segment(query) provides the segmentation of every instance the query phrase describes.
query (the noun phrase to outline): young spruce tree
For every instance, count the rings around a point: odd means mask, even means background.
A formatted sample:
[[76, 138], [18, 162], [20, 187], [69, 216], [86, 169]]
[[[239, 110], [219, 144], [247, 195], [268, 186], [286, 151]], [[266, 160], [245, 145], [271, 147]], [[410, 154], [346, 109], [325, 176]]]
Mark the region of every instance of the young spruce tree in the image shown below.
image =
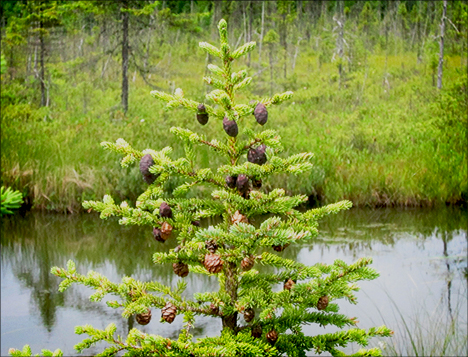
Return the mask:
[[[311, 168], [312, 153], [303, 153], [284, 158], [276, 156], [282, 149], [279, 135], [271, 129], [257, 132], [247, 128], [239, 131], [244, 121], [255, 120], [261, 127], [267, 123], [269, 106], [279, 104], [293, 96], [290, 91], [248, 104], [235, 104], [235, 92], [251, 83], [246, 70], [232, 71], [232, 62], [256, 48], [253, 41], [232, 51], [228, 43], [226, 20], [221, 20], [218, 25], [221, 43], [220, 49], [202, 41], [199, 46], [213, 56], [221, 59], [222, 67], [211, 64], [207, 67], [215, 76], [203, 78], [215, 89], [206, 96], [211, 105], [187, 99], [179, 88], [173, 95], [157, 91], [150, 93], [155, 97], [166, 102], [169, 108], [183, 107], [195, 113], [199, 124], [222, 126], [228, 137], [223, 141], [205, 139], [203, 135], [178, 127], [171, 128], [171, 132], [181, 140], [185, 149], [185, 157], [172, 160], [169, 146], [158, 151], [149, 149], [139, 151], [123, 140], [102, 143], [103, 147], [123, 155], [122, 167], [138, 163], [144, 179], [149, 185], [133, 207], [124, 202], [118, 206], [110, 196], [105, 196], [102, 202], [88, 201], [83, 204], [85, 208], [101, 212], [101, 218], [119, 216], [123, 225], [147, 225], [153, 228], [154, 238], [161, 242], [175, 238], [179, 245], [168, 253], [153, 253], [154, 264], [171, 264], [178, 281], [175, 289], [157, 282], [141, 282], [125, 276], [121, 283], [114, 283], [93, 270], [86, 275], [77, 274], [74, 262], [69, 261], [67, 269], [54, 267], [52, 273], [64, 279], [59, 287], [62, 292], [74, 283], [80, 283], [97, 290], [89, 299], [99, 301], [107, 294], [116, 295], [120, 300], [106, 302], [111, 308], [122, 309], [125, 319], [135, 314], [138, 324], [147, 325], [156, 309], [161, 309], [161, 323], [171, 323], [181, 314], [185, 324], [177, 340], [141, 332], [134, 327], [125, 339], [115, 335], [116, 327], [112, 322], [105, 330], [98, 330], [89, 325], [76, 327], [76, 333], [91, 336], [74, 347], [79, 352], [102, 340], [110, 344], [100, 355], [113, 355], [121, 351], [133, 356], [275, 356], [285, 354], [289, 356], [304, 356], [307, 351], [328, 352], [335, 356], [344, 355], [338, 348], [353, 342], [365, 347], [372, 336], [390, 336], [391, 331], [384, 326], [367, 330], [356, 328], [357, 320], [338, 313], [338, 305], [332, 302], [344, 298], [355, 304], [356, 281], [375, 279], [378, 275], [369, 265], [372, 259], [364, 258], [350, 265], [338, 259], [330, 265], [320, 263], [310, 266], [281, 257], [281, 252], [291, 244], [317, 237], [318, 219], [351, 207], [349, 200], [304, 212], [294, 209], [308, 199], [304, 195], [287, 196], [282, 188], [266, 193], [261, 191], [262, 181], [278, 173], [300, 174]], [[187, 284], [183, 279], [189, 274], [206, 274], [219, 280], [218, 292], [197, 292], [191, 301], [181, 296]], [[206, 315], [222, 319], [222, 330], [219, 336], [200, 338], [194, 341], [191, 331], [195, 324], [197, 315]], [[226, 159], [226, 164], [216, 169], [194, 167], [196, 146], [206, 146]], [[308, 337], [301, 331], [304, 324], [334, 325], [348, 330]], [[212, 188], [211, 199], [184, 198], [185, 194], [196, 185], [207, 185]], [[162, 189], [164, 184], [170, 176], [184, 177], [188, 181], [169, 194]], [[203, 229], [198, 222], [209, 217], [222, 217], [222, 223]], [[381, 355], [379, 348], [360, 349], [356, 356]], [[251, 216], [271, 215], [257, 227], [250, 224]], [[260, 265], [275, 267], [277, 273], [261, 273], [256, 268]], [[30, 354], [29, 346], [25, 346], [25, 351], [11, 350], [12, 355]], [[275, 289], [280, 284], [282, 290]]]

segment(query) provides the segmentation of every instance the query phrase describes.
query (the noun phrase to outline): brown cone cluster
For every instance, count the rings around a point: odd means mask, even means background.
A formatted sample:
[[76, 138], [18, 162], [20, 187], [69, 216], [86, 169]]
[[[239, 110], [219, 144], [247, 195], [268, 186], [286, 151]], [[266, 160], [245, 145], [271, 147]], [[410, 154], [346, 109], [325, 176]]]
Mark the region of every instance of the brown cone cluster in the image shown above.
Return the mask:
[[151, 173], [148, 169], [155, 164], [150, 154], [146, 154], [141, 158], [139, 166], [140, 168], [140, 172], [142, 173], [144, 181], [149, 184], [151, 184], [156, 180], [159, 175]]
[[143, 325], [147, 325], [151, 320], [152, 314], [150, 308], [149, 310], [148, 308], [147, 313], [137, 314], [136, 316], [136, 320], [138, 324]]
[[173, 218], [173, 215], [171, 207], [165, 202], [162, 202], [159, 209], [160, 216], [164, 218]]
[[238, 126], [235, 120], [230, 120], [226, 117], [224, 117], [223, 122], [223, 128], [228, 135], [232, 137], [236, 137], [238, 134]]
[[238, 211], [237, 210], [231, 218], [232, 225], [233, 224], [244, 223], [248, 224], [249, 223], [247, 217], [243, 215]]
[[247, 193], [248, 193], [250, 187], [249, 186], [249, 179], [246, 175], [242, 174], [240, 175], [238, 175], [236, 182], [236, 186], [239, 192], [244, 194]]
[[153, 229], [153, 235], [155, 239], [156, 240], [163, 243], [165, 242], [165, 239], [162, 238], [161, 231], [159, 228], [155, 227]]
[[287, 243], [289, 244], [281, 245], [272, 245], [272, 247], [275, 251], [280, 252], [281, 252], [289, 246], [291, 244]]
[[218, 244], [213, 240], [210, 240], [205, 243], [205, 248], [211, 253], [215, 253], [218, 248]]
[[268, 118], [268, 112], [265, 105], [262, 103], [258, 103], [254, 110], [254, 113], [253, 113], [257, 122], [261, 125], [263, 125], [267, 122]]
[[230, 188], [235, 188], [236, 186], [237, 176], [228, 176], [225, 178], [226, 186]]
[[248, 323], [252, 321], [254, 319], [255, 315], [255, 311], [251, 308], [246, 308], [244, 312], [244, 320]]
[[198, 121], [201, 125], [203, 125], [207, 124], [209, 117], [208, 113], [206, 112], [206, 108], [204, 104], [200, 103], [197, 107], [197, 112], [196, 117]]
[[241, 267], [243, 271], [247, 271], [251, 269], [254, 265], [255, 263], [255, 259], [251, 254], [250, 256], [244, 257], [242, 261], [241, 262]]
[[176, 316], [177, 312], [177, 307], [172, 304], [173, 303], [167, 302], [165, 306], [161, 309], [162, 317], [166, 322], [171, 323], [173, 322]]
[[[232, 189], [237, 187], [238, 192], [245, 198], [249, 198], [251, 187], [248, 176], [244, 174], [241, 174], [237, 176], [226, 176], [225, 181], [227, 187]], [[262, 180], [260, 179], [252, 178], [251, 180], [253, 188], [259, 189], [262, 185]]]
[[223, 261], [222, 261], [220, 256], [219, 255], [210, 253], [211, 254], [206, 254], [204, 260], [204, 265], [207, 270], [208, 271], [213, 274], [219, 273], [222, 270], [223, 266]]
[[164, 221], [161, 227], [161, 228], [154, 227], [153, 230], [153, 235], [155, 239], [156, 240], [163, 243], [169, 238], [170, 238], [173, 228], [169, 223], [165, 222]]
[[295, 281], [291, 279], [287, 279], [284, 283], [284, 290], [291, 290], [291, 289], [296, 283]]
[[262, 334], [262, 329], [261, 325], [257, 324], [252, 327], [251, 334], [254, 338], [260, 338]]
[[165, 222], [164, 221], [161, 227], [161, 236], [163, 240], [168, 240], [166, 239], [170, 238], [173, 228], [169, 223]]
[[264, 165], [267, 161], [266, 150], [266, 146], [263, 144], [256, 148], [252, 148], [248, 151], [247, 158], [249, 162], [259, 165]]
[[217, 306], [213, 303], [210, 304], [210, 308], [211, 312], [215, 315], [218, 315], [219, 313], [219, 307]]
[[181, 277], [186, 277], [189, 273], [189, 268], [187, 264], [180, 262], [176, 263], [173, 263], [173, 270], [175, 274]]
[[262, 186], [262, 181], [261, 179], [253, 178], [252, 179], [252, 187], [256, 189], [260, 189]]
[[271, 330], [266, 334], [266, 338], [268, 342], [272, 345], [274, 345], [276, 342], [278, 338], [278, 334], [275, 330]]
[[317, 304], [317, 309], [319, 310], [323, 310], [327, 307], [329, 303], [329, 299], [327, 295], [320, 297]]

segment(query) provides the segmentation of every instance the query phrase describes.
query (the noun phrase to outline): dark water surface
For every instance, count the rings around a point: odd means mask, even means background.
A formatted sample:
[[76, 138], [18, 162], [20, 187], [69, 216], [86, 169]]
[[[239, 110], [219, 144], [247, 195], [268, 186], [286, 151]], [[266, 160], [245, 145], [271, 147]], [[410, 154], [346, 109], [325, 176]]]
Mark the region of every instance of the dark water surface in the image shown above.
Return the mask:
[[[74, 345], [88, 336], [74, 334], [74, 326], [88, 324], [104, 329], [111, 322], [116, 323], [119, 334], [126, 335], [131, 328], [136, 327], [145, 332], [176, 338], [183, 319], [179, 315], [171, 325], [159, 323], [159, 311], [153, 311], [153, 319], [149, 325], [139, 326], [133, 319], [123, 319], [119, 311], [107, 307], [104, 300], [98, 303], [89, 301], [89, 297], [94, 291], [89, 288], [77, 285], [62, 293], [57, 292], [61, 280], [50, 274], [51, 266], [65, 267], [69, 259], [74, 260], [81, 275], [94, 270], [108, 277], [111, 281], [120, 282], [123, 275], [146, 281], [155, 280], [174, 287], [177, 280], [170, 265], [156, 266], [151, 261], [153, 251], [173, 248], [175, 242], [169, 241], [162, 245], [152, 239], [151, 227], [121, 227], [116, 220], [103, 221], [95, 214], [72, 216], [30, 213], [24, 218], [18, 216], [2, 219], [1, 238], [1, 356], [8, 355], [8, 348], [20, 348], [30, 343], [33, 353], [39, 353], [42, 348], [52, 349], [61, 348], [65, 355], [77, 355]], [[352, 210], [322, 220], [320, 237], [313, 241], [299, 246], [291, 246], [280, 254], [307, 264], [319, 262], [330, 263], [339, 258], [350, 264], [360, 257], [373, 257], [373, 267], [381, 273], [380, 278], [369, 282], [361, 282], [357, 305], [351, 305], [343, 300], [336, 301], [340, 306], [342, 312], [358, 318], [360, 327], [367, 328], [384, 324], [395, 331], [394, 341], [400, 347], [410, 345], [411, 341], [401, 333], [405, 328], [404, 321], [412, 332], [419, 325], [426, 339], [433, 339], [432, 333], [444, 324], [454, 322], [461, 336], [466, 336], [467, 310], [467, 212], [452, 207], [433, 210], [411, 209]], [[210, 277], [189, 274], [187, 293], [217, 289], [217, 281]], [[197, 319], [194, 336], [216, 335], [221, 327], [220, 321], [209, 317]], [[311, 334], [335, 331], [314, 326], [305, 326], [304, 331]], [[105, 344], [84, 351], [84, 355], [96, 354]], [[371, 347], [379, 342], [371, 339]]]

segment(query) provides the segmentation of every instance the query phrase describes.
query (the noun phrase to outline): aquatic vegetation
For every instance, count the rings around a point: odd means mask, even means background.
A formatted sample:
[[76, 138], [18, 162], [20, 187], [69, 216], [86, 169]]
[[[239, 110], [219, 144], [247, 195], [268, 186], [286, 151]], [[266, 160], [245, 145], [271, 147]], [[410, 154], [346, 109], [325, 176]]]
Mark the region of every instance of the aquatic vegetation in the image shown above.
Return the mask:
[[9, 186], [6, 190], [4, 186], [1, 187], [1, 215], [10, 214], [15, 213], [11, 210], [19, 209], [23, 203], [22, 194], [18, 191], [13, 191]]

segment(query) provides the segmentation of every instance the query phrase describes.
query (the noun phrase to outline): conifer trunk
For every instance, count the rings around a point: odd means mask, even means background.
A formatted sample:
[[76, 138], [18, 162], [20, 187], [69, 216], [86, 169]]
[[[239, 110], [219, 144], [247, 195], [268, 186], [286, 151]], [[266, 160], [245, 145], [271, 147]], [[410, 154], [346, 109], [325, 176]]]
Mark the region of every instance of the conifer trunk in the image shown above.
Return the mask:
[[421, 52], [422, 48], [421, 43], [421, 36], [422, 26], [420, 18], [421, 10], [421, 2], [418, 2], [418, 19], [416, 32], [416, 36], [417, 56], [417, 64], [420, 64], [421, 62]]
[[[121, 104], [123, 108], [124, 113], [127, 113], [128, 107], [128, 46], [128, 26], [129, 16], [128, 12], [122, 12], [122, 32], [123, 30], [122, 37], [122, 83], [121, 100]], [[122, 0], [122, 8], [128, 8], [128, 4], [127, 0]]]
[[265, 3], [266, 2], [262, 1], [262, 5], [261, 24], [261, 29], [259, 43], [259, 66], [261, 66], [261, 59], [262, 47], [264, 32], [264, 21], [265, 7]]
[[[41, 107], [46, 106], [46, 98], [45, 77], [45, 65], [44, 61], [45, 53], [45, 48], [44, 37], [41, 31], [39, 39], [40, 39], [40, 76], [39, 74], [41, 93]], [[41, 20], [40, 25], [41, 30], [42, 30], [43, 26], [43, 24]]]
[[28, 35], [27, 45], [28, 53], [27, 61], [26, 66], [26, 78], [28, 78], [30, 74], [31, 70], [32, 55], [31, 44], [31, 37]]
[[[248, 12], [248, 23], [247, 42], [248, 42], [252, 41], [252, 37], [253, 15], [253, 5], [252, 1], [249, 1], [247, 8], [251, 11]], [[247, 59], [247, 66], [250, 67], [251, 65], [251, 54], [249, 51]]]
[[217, 29], [216, 25], [219, 21], [221, 19], [222, 11], [222, 2], [220, 1], [213, 1], [213, 7], [214, 5], [213, 14], [213, 22], [214, 26], [212, 26], [212, 38], [216, 38], [217, 34]]
[[13, 76], [14, 72], [13, 70], [14, 66], [14, 51], [12, 50], [10, 50], [9, 61], [8, 61], [10, 69], [9, 73], [10, 79], [10, 81], [13, 80]]
[[285, 79], [287, 76], [287, 35], [286, 12], [283, 12], [281, 17], [280, 26], [280, 36], [281, 46], [282, 46], [284, 50], [283, 55], [284, 66], [283, 67], [283, 73]]
[[297, 3], [297, 26], [300, 34], [301, 32], [302, 34], [302, 6], [303, 8], [302, 0], [298, 0]]
[[[234, 305], [237, 300], [238, 281], [237, 268], [235, 263], [228, 262], [225, 272], [226, 277], [225, 288], [226, 293], [230, 296], [233, 307], [235, 307]], [[237, 335], [237, 321], [238, 313], [236, 312], [231, 315], [223, 316], [222, 319], [223, 330], [227, 328], [231, 330]]]
[[447, 6], [447, 0], [444, 0], [443, 7], [443, 13], [440, 26], [440, 32], [439, 53], [438, 71], [437, 80], [437, 88], [440, 89], [442, 88], [442, 81], [443, 67], [444, 45], [445, 22]]
[[274, 95], [273, 94], [273, 47], [272, 49], [273, 45], [271, 44], [269, 44], [269, 55], [270, 73], [270, 96]]
[[343, 80], [343, 73], [342, 62], [344, 55], [344, 20], [345, 22], [344, 15], [344, 9], [343, 0], [339, 0], [338, 3], [339, 14], [338, 17], [339, 20], [337, 21], [339, 28], [339, 33], [337, 39], [337, 50], [340, 61], [338, 66], [339, 72], [339, 88], [341, 89], [342, 84]]

